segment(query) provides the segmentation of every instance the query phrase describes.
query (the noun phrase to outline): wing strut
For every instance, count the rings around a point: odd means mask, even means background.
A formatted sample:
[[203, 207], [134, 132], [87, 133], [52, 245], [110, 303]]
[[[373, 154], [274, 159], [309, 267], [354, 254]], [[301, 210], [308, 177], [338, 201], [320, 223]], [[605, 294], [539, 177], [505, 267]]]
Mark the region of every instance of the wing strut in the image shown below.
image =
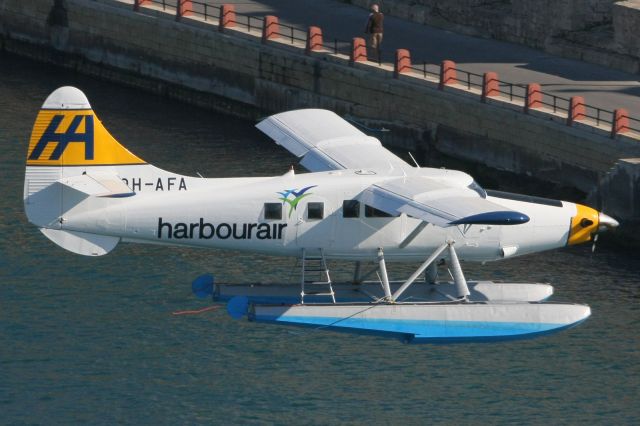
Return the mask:
[[428, 223], [424, 221], [421, 222], [421, 223], [417, 225], [415, 229], [400, 243], [399, 248], [404, 248], [414, 240], [419, 234], [427, 225]]
[[385, 295], [385, 300], [391, 300], [392, 296], [389, 283], [385, 260], [384, 259], [384, 254], [382, 248], [378, 248], [378, 257], [380, 276], [381, 274], [382, 285]]
[[465, 277], [464, 276], [457, 255], [453, 246], [454, 242], [449, 240], [448, 245], [451, 265], [452, 267], [452, 273], [457, 294], [458, 298], [467, 301], [470, 294]]

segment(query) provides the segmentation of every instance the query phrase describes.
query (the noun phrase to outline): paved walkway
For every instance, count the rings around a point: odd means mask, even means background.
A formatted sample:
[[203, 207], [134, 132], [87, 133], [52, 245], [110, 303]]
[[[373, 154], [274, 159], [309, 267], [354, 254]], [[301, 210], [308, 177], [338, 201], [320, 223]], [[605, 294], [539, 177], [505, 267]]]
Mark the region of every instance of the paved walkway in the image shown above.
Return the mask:
[[[459, 68], [479, 74], [494, 70], [502, 81], [524, 84], [535, 82], [541, 83], [543, 91], [567, 98], [576, 95], [584, 96], [586, 104], [605, 109], [626, 108], [633, 117], [640, 118], [640, 76], [574, 60], [566, 59], [515, 44], [461, 35], [392, 17], [386, 15], [383, 48], [383, 61], [391, 62], [397, 48], [408, 48], [415, 64], [424, 62], [438, 64], [446, 58], [456, 62]], [[278, 16], [281, 23], [302, 28], [314, 25], [321, 27], [326, 41], [337, 39], [348, 40], [356, 36], [362, 36], [367, 18], [368, 12], [358, 7], [332, 0], [207, 0], [210, 5], [234, 4], [238, 13], [262, 16], [270, 14]]]

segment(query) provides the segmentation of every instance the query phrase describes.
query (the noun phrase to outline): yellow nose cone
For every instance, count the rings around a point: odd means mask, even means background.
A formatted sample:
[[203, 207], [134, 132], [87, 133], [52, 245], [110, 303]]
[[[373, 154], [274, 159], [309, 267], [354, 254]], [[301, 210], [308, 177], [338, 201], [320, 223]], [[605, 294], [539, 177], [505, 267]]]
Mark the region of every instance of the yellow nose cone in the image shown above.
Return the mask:
[[592, 241], [594, 235], [598, 232], [599, 226], [599, 212], [592, 208], [580, 204], [576, 204], [577, 211], [571, 222], [571, 227], [567, 244], [572, 245]]

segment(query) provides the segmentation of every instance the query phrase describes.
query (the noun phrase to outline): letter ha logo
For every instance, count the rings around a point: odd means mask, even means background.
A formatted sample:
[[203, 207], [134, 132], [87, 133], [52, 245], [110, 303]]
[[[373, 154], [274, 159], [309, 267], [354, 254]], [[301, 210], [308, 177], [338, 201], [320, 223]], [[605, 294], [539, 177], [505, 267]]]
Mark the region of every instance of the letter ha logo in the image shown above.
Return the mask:
[[[43, 155], [45, 155], [44, 160], [55, 161], [60, 160], [65, 151], [71, 143], [80, 143], [84, 144], [84, 160], [94, 160], [94, 124], [93, 115], [89, 114], [84, 115], [80, 114], [74, 115], [65, 131], [59, 132], [62, 123], [66, 116], [63, 114], [55, 114], [51, 120], [28, 157], [28, 160], [41, 160]], [[52, 149], [47, 159], [46, 157], [45, 150], [50, 143], [56, 143], [55, 148]]]

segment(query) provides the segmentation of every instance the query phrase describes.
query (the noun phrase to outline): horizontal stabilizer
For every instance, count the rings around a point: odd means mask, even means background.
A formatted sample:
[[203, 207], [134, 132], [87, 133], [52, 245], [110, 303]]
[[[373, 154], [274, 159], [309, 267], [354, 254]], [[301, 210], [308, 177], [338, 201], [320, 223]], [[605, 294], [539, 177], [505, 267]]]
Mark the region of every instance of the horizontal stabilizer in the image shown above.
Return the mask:
[[25, 211], [30, 222], [40, 227], [59, 228], [57, 224], [65, 214], [92, 197], [94, 201], [105, 197], [112, 198], [126, 197], [135, 195], [128, 186], [124, 184], [116, 174], [107, 172], [92, 172], [61, 179], [39, 191], [28, 196], [25, 200]]
[[42, 228], [39, 230], [52, 241], [61, 247], [71, 252], [87, 256], [100, 256], [109, 253], [119, 242], [121, 238], [73, 231], [58, 230]]
[[97, 171], [75, 176], [62, 180], [63, 184], [76, 190], [84, 193], [88, 195], [104, 197], [124, 197], [136, 195], [116, 174], [107, 172], [98, 172]]

